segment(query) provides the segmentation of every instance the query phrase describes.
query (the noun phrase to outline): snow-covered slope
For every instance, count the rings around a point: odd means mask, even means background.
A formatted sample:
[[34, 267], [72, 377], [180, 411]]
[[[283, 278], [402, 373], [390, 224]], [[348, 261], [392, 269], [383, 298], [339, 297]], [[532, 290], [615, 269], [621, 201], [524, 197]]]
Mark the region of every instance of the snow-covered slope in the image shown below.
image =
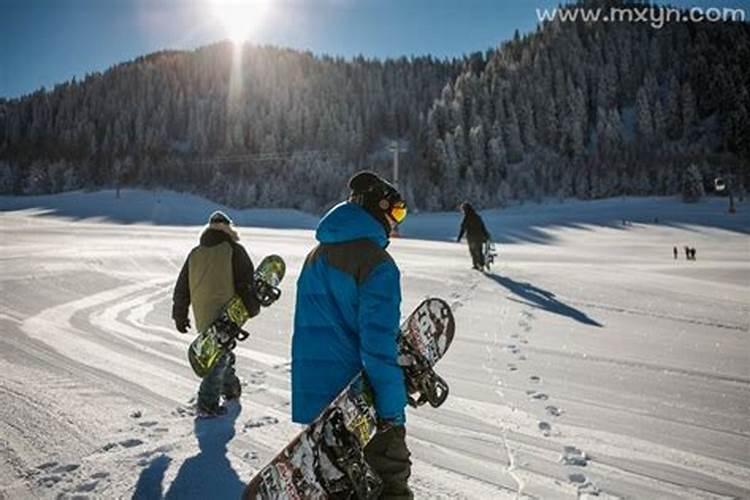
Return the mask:
[[[699, 203], [685, 204], [672, 197], [643, 197], [639, 198], [615, 198], [592, 201], [567, 200], [563, 202], [551, 201], [540, 204], [529, 203], [519, 206], [483, 211], [482, 215], [496, 241], [507, 243], [517, 241], [550, 242], [550, 235], [546, 229], [583, 227], [590, 225], [627, 229], [635, 223], [668, 225], [676, 227], [703, 226], [750, 233], [746, 218], [741, 215], [727, 216], [727, 198], [706, 198]], [[140, 223], [171, 226], [202, 225], [213, 210], [223, 210], [231, 216], [236, 224], [247, 227], [287, 229], [315, 229], [319, 216], [295, 210], [281, 209], [231, 209], [198, 196], [170, 191], [149, 191], [123, 188], [118, 199], [114, 190], [90, 192], [79, 191], [53, 195], [25, 196], [0, 196], [0, 211], [25, 211], [29, 214], [59, 217], [75, 220], [124, 223]], [[450, 213], [411, 213], [400, 229], [403, 236], [424, 239], [453, 240], [457, 234], [461, 216], [458, 211]]]
[[[672, 498], [750, 498], [750, 282], [749, 207], [742, 203], [734, 216], [725, 215], [726, 199], [686, 206], [667, 199], [630, 200], [521, 207], [485, 215], [494, 234], [514, 237], [515, 244], [501, 245], [499, 264], [490, 275], [471, 271], [466, 246], [440, 240], [456, 235], [457, 214], [421, 214], [410, 218], [402, 233], [434, 240], [395, 239], [389, 249], [402, 269], [405, 313], [427, 295], [442, 296], [454, 305], [458, 327], [456, 341], [438, 369], [453, 389], [445, 407], [408, 411], [408, 437], [414, 460], [413, 487], [418, 498]], [[0, 381], [0, 498], [236, 498], [250, 476], [299, 429], [289, 421], [289, 348], [295, 280], [305, 254], [312, 247], [315, 219], [304, 214], [272, 211], [234, 212], [243, 240], [255, 260], [273, 251], [286, 257], [290, 271], [281, 300], [247, 325], [254, 335], [238, 348], [238, 372], [246, 383], [242, 403], [221, 421], [196, 421], [184, 410], [198, 384], [184, 356], [191, 337], [178, 334], [169, 320], [173, 282], [207, 215], [215, 207], [200, 199], [161, 193], [161, 215], [148, 218], [147, 192], [125, 191], [118, 201], [110, 191], [29, 199], [0, 198]], [[698, 260], [672, 259], [672, 247], [696, 246]], [[250, 224], [291, 229], [250, 228]]]
[[117, 198], [115, 190], [88, 192], [76, 191], [54, 195], [22, 196], [0, 196], [0, 210], [29, 210], [35, 214], [59, 216], [74, 219], [91, 219], [102, 221], [125, 223], [143, 223], [161, 225], [200, 225], [205, 223], [209, 214], [215, 210], [224, 210], [239, 225], [247, 226], [277, 228], [295, 228], [310, 229], [316, 226], [318, 218], [296, 210], [286, 209], [263, 209], [241, 210], [231, 209], [201, 197], [194, 195], [169, 191], [149, 191], [134, 189], [122, 189]]

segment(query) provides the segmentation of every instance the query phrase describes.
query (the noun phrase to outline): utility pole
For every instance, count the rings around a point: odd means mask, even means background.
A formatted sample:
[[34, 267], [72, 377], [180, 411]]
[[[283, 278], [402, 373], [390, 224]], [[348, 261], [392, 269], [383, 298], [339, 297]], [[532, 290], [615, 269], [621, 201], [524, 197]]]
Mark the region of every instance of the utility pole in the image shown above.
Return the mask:
[[[398, 140], [394, 140], [391, 144], [388, 149], [393, 153], [393, 176], [392, 181], [394, 186], [398, 189], [399, 175], [399, 153], [403, 153], [409, 150], [405, 147], [401, 146]], [[393, 229], [391, 233], [391, 237], [400, 237], [397, 224]], [[402, 194], [403, 197], [403, 191]]]
[[393, 140], [389, 149], [394, 155], [393, 160], [393, 178], [392, 180], [395, 187], [398, 187], [399, 167], [399, 153], [404, 153], [408, 151], [408, 149], [400, 145], [399, 141]]

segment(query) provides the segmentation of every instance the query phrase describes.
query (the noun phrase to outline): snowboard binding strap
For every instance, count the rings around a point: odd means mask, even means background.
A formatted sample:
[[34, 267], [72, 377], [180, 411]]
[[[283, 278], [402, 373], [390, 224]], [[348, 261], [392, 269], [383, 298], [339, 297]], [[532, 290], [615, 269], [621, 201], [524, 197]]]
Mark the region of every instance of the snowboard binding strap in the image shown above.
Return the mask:
[[256, 280], [255, 287], [256, 298], [263, 307], [268, 307], [279, 299], [281, 295], [281, 290], [277, 287], [270, 284], [262, 280]]
[[447, 398], [449, 393], [449, 387], [446, 381], [436, 373], [430, 364], [418, 353], [407, 346], [401, 354], [399, 361], [406, 372], [408, 403], [413, 407], [418, 407], [428, 403], [434, 408], [441, 406]]
[[341, 498], [355, 498], [359, 500], [375, 500], [379, 497], [383, 487], [382, 481], [367, 463], [359, 440], [346, 426], [343, 411], [339, 408], [334, 408], [329, 414], [324, 425], [321, 447], [330, 461], [347, 479], [346, 487], [342, 488], [329, 484], [330, 492], [337, 491], [354, 493], [354, 497], [347, 495]]

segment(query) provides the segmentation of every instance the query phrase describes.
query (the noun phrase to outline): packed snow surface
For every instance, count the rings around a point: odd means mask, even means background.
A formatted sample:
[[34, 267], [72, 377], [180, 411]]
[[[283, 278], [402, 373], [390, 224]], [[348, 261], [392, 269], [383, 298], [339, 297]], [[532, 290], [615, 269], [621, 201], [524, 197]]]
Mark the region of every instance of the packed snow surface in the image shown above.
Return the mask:
[[[456, 213], [412, 214], [389, 249], [402, 271], [404, 315], [427, 296], [444, 297], [455, 309], [457, 338], [437, 369], [452, 387], [444, 407], [408, 410], [407, 434], [414, 464], [411, 483], [418, 498], [675, 498], [750, 498], [750, 205], [741, 202], [735, 215], [726, 214], [727, 199], [708, 199], [690, 206], [673, 199], [632, 199], [538, 204], [482, 212], [501, 254], [491, 274], [472, 271], [466, 245], [454, 243], [460, 218]], [[229, 210], [254, 261], [275, 252], [287, 259], [289, 273], [281, 300], [247, 325], [253, 336], [237, 347], [238, 372], [245, 383], [242, 402], [219, 420], [195, 420], [188, 409], [199, 382], [187, 364], [186, 349], [193, 336], [176, 333], [170, 319], [172, 289], [182, 263], [216, 204], [185, 194], [123, 190], [119, 200], [112, 191], [0, 199], [0, 498], [237, 498], [248, 479], [300, 429], [289, 421], [289, 351], [296, 278], [306, 253], [313, 247], [316, 216], [289, 210]], [[684, 246], [696, 247], [696, 261], [685, 260]]]

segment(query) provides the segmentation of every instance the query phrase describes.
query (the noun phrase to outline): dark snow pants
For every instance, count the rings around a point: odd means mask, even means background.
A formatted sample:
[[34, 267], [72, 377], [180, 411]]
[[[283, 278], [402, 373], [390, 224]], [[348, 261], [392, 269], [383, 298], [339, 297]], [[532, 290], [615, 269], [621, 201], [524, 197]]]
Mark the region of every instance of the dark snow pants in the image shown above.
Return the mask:
[[217, 409], [219, 404], [220, 396], [224, 395], [228, 400], [240, 397], [241, 387], [240, 382], [235, 373], [235, 355], [230, 351], [221, 356], [214, 367], [211, 372], [204, 377], [200, 385], [198, 396], [198, 406], [208, 411], [213, 411]]
[[365, 457], [369, 465], [375, 470], [385, 484], [379, 500], [413, 500], [413, 495], [408, 486], [408, 481], [411, 471], [410, 453], [406, 445], [406, 432], [404, 426], [394, 426], [385, 431], [377, 433], [364, 449]]
[[483, 249], [484, 243], [483, 241], [469, 240], [469, 250], [471, 255], [473, 267], [476, 269], [484, 269], [484, 260]]

